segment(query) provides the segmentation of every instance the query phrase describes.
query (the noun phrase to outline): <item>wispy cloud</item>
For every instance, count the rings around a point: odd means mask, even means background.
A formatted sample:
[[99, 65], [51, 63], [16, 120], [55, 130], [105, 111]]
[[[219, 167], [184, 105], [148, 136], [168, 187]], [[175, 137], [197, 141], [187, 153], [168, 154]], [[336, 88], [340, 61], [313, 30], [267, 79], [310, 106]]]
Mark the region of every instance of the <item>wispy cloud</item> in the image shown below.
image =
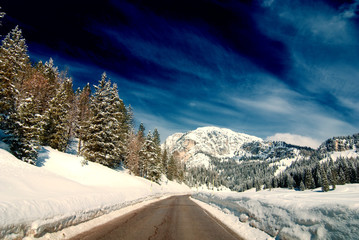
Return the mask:
[[299, 146], [303, 146], [310, 147], [315, 149], [319, 147], [321, 143], [321, 142], [317, 140], [310, 137], [298, 135], [287, 133], [278, 133], [274, 135], [266, 138], [268, 139], [266, 140], [279, 141], [283, 141], [287, 143]]

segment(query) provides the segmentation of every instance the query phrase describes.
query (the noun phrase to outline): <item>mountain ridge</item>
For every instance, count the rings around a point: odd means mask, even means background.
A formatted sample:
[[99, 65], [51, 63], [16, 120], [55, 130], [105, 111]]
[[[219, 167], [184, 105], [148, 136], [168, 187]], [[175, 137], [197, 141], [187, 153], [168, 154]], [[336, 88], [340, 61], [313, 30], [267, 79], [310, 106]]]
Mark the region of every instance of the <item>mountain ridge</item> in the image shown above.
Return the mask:
[[263, 142], [263, 139], [243, 133], [238, 133], [226, 128], [222, 128], [211, 126], [206, 127], [201, 127], [185, 133], [176, 133], [168, 137], [161, 148], [164, 148], [174, 156], [180, 159], [190, 166], [196, 166], [202, 162], [206, 165], [208, 165], [211, 156], [218, 157], [231, 157], [242, 151], [241, 146], [246, 143], [255, 142]]

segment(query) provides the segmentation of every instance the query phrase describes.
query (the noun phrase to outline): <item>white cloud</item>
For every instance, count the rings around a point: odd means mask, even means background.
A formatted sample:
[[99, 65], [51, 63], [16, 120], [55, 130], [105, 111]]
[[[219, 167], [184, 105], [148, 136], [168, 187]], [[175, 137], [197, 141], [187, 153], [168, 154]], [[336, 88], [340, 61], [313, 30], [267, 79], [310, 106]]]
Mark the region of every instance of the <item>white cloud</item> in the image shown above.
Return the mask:
[[288, 101], [280, 97], [276, 96], [270, 96], [262, 99], [253, 99], [255, 100], [247, 99], [240, 99], [238, 98], [234, 100], [238, 103], [236, 104], [238, 104], [247, 106], [251, 108], [257, 109], [259, 110], [273, 113], [286, 114], [293, 112], [293, 108], [292, 107], [288, 102]]
[[278, 141], [283, 141], [290, 144], [301, 146], [305, 146], [310, 147], [316, 149], [321, 143], [321, 142], [317, 140], [310, 137], [293, 134], [287, 133], [278, 133], [273, 136], [267, 137], [267, 140]]
[[356, 16], [356, 11], [358, 11], [359, 6], [359, 2], [358, 0], [356, 1], [350, 5], [345, 5], [341, 8], [344, 10], [342, 14], [344, 18], [351, 18]]

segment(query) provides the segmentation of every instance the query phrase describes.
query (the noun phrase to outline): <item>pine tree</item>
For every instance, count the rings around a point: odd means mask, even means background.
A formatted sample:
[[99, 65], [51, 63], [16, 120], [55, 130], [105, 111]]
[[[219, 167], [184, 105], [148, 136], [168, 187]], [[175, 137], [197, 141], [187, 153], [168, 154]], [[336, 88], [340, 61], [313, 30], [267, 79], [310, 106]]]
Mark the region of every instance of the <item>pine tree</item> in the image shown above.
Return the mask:
[[166, 148], [163, 150], [162, 157], [162, 162], [163, 172], [167, 177], [168, 171], [168, 156]]
[[145, 139], [145, 128], [143, 123], [141, 122], [138, 130], [138, 135], [141, 137], [139, 138]]
[[327, 174], [325, 170], [324, 169], [323, 165], [320, 166], [321, 182], [322, 185], [321, 186], [323, 192], [325, 192], [329, 191], [329, 183], [327, 178]]
[[153, 139], [155, 150], [154, 150], [158, 159], [159, 162], [160, 160], [160, 163], [158, 164], [161, 168], [161, 172], [163, 173], [164, 172], [164, 168], [162, 162], [163, 164], [161, 157], [162, 157], [161, 150], [161, 144], [160, 135], [157, 129], [158, 128], [155, 128], [153, 134]]
[[315, 185], [311, 170], [309, 169], [307, 169], [305, 173], [305, 183], [304, 183], [306, 188], [309, 189], [314, 189], [315, 187]]
[[127, 142], [129, 138], [130, 129], [129, 120], [127, 114], [127, 109], [123, 101], [118, 94], [118, 89], [116, 84], [113, 84], [111, 91], [110, 108], [111, 106], [111, 116], [113, 116], [112, 126], [114, 131], [113, 142], [116, 145], [118, 157], [122, 163], [123, 161], [124, 163], [127, 150]]
[[112, 168], [115, 168], [119, 166], [124, 157], [125, 151], [120, 148], [125, 148], [122, 138], [123, 138], [121, 126], [124, 116], [120, 109], [122, 104], [118, 96], [116, 85], [111, 88], [111, 82], [107, 77], [106, 73], [103, 73], [100, 82], [95, 88], [95, 92], [92, 98], [91, 105], [92, 115], [89, 121], [87, 128], [85, 128], [86, 136], [84, 137], [85, 143], [83, 149], [83, 154], [87, 160], [99, 163]]
[[77, 96], [78, 102], [77, 100], [78, 106], [77, 105], [78, 110], [78, 114], [77, 123], [78, 123], [77, 130], [77, 135], [79, 139], [78, 149], [78, 153], [81, 153], [83, 141], [86, 134], [86, 130], [89, 125], [89, 121], [91, 114], [90, 107], [90, 103], [91, 91], [89, 83], [81, 90], [83, 91], [78, 91]]
[[144, 163], [144, 177], [152, 181], [157, 182], [158, 182], [161, 176], [162, 172], [161, 161], [160, 156], [158, 156], [156, 152], [156, 148], [153, 135], [149, 132], [140, 152], [140, 157], [143, 159]]
[[0, 128], [7, 129], [15, 128], [10, 126], [14, 123], [14, 120], [11, 120], [11, 116], [15, 111], [17, 99], [16, 100], [17, 91], [16, 86], [21, 83], [23, 77], [26, 69], [29, 63], [29, 58], [27, 54], [27, 46], [24, 38], [23, 38], [21, 30], [16, 26], [4, 39], [0, 48], [0, 117]]
[[53, 148], [63, 152], [66, 150], [70, 136], [69, 132], [70, 126], [68, 115], [71, 107], [69, 101], [70, 97], [68, 88], [72, 85], [71, 79], [69, 79], [62, 84], [57, 92], [56, 96], [50, 101], [49, 105], [49, 109], [45, 112], [44, 117], [42, 124], [43, 128], [42, 133], [40, 139], [42, 144], [50, 146]]
[[300, 190], [303, 191], [307, 188], [305, 186], [302, 180], [300, 183]]
[[340, 185], [344, 185], [346, 183], [346, 179], [345, 172], [343, 169], [344, 168], [339, 168], [339, 180], [338, 184]]
[[109, 122], [110, 118], [109, 116], [110, 112], [109, 105], [111, 91], [110, 93], [111, 84], [109, 80], [108, 82], [106, 73], [102, 73], [101, 79], [99, 83], [95, 88], [95, 92], [92, 97], [90, 106], [92, 111], [92, 115], [89, 121], [88, 127], [89, 128], [85, 129], [86, 134], [84, 138], [85, 141], [83, 149], [83, 154], [87, 160], [105, 165], [111, 167], [115, 166], [115, 160], [112, 156], [108, 156], [108, 155], [114, 147], [113, 143], [109, 141], [111, 141], [111, 133], [108, 126], [106, 126]]
[[171, 155], [168, 163], [167, 177], [169, 180], [173, 180], [177, 178], [178, 176], [177, 171], [178, 169], [177, 162], [174, 157], [175, 156]]
[[38, 156], [37, 152], [39, 145], [39, 123], [40, 119], [39, 115], [35, 113], [36, 107], [33, 99], [30, 97], [22, 101], [22, 102], [18, 108], [14, 118], [15, 120], [15, 127], [12, 132], [15, 139], [11, 143], [11, 150], [15, 156], [23, 161], [27, 162], [31, 164], [35, 164]]
[[289, 189], [293, 189], [294, 187], [295, 182], [294, 181], [293, 177], [289, 174], [287, 174], [287, 186]]

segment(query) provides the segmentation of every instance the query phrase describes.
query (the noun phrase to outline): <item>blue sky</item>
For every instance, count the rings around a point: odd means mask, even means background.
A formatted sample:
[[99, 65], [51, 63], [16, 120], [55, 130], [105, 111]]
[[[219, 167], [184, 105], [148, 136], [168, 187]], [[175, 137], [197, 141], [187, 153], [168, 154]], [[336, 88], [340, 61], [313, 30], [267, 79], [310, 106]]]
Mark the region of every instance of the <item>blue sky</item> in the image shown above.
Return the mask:
[[13, 0], [1, 5], [6, 14], [1, 29], [2, 36], [17, 24], [22, 28], [29, 47], [29, 53], [33, 58], [45, 61], [51, 56], [62, 69], [67, 67], [77, 86], [82, 86], [89, 82], [96, 85], [102, 72], [106, 71], [111, 80], [119, 85], [120, 96], [133, 107], [136, 120], [144, 123], [147, 129], [159, 128], [162, 140], [174, 132], [183, 132], [210, 125], [227, 128], [264, 138], [279, 139], [315, 145], [332, 136], [353, 134], [359, 131], [359, 1], [259, 0], [254, 1], [182, 0], [153, 0], [149, 1], [131, 0], [124, 1], [106, 0], [96, 3], [89, 1], [63, 1], [56, 5], [43, 1], [19, 1]]

